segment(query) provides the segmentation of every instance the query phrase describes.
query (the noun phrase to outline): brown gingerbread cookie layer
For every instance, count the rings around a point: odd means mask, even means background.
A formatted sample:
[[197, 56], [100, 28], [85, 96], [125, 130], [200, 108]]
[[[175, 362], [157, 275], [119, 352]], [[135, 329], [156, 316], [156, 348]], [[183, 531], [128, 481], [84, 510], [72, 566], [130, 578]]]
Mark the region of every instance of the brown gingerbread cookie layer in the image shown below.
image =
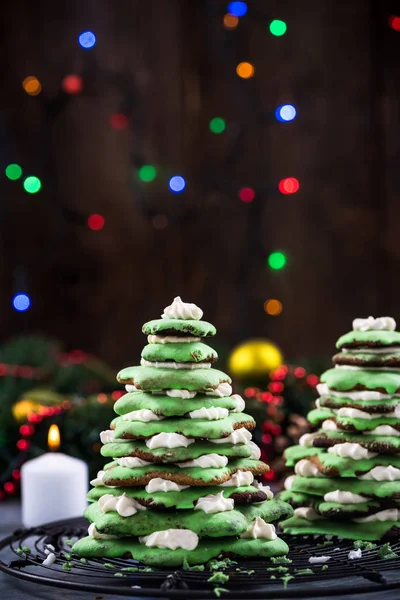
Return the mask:
[[332, 358], [333, 363], [337, 365], [348, 366], [355, 366], [367, 368], [371, 367], [386, 368], [384, 367], [399, 368], [400, 366], [400, 353], [387, 354], [363, 354], [361, 349], [359, 354], [344, 353], [342, 352], [334, 355]]

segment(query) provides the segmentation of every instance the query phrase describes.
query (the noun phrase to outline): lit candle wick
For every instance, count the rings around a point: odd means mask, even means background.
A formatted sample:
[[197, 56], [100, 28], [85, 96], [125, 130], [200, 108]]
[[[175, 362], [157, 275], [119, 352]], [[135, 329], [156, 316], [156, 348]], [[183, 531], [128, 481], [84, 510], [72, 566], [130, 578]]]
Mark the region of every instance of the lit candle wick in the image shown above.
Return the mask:
[[59, 449], [60, 445], [60, 434], [58, 426], [56, 424], [52, 424], [49, 429], [48, 436], [48, 445], [50, 450], [52, 451], [56, 451]]

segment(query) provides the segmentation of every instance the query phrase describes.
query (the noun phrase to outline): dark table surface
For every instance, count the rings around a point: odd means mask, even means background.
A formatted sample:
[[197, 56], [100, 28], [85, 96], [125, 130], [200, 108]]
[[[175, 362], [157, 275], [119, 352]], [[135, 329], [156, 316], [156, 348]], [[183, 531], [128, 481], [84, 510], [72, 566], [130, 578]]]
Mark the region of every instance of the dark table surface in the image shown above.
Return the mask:
[[[102, 596], [96, 593], [78, 592], [74, 590], [69, 590], [65, 588], [55, 588], [29, 582], [25, 582], [0, 572], [0, 600], [60, 600], [60, 594], [64, 600], [121, 600], [121, 596], [109, 595]], [[16, 529], [21, 527], [20, 505], [16, 502], [5, 502], [0, 504], [0, 540], [10, 534]], [[335, 596], [336, 599], [355, 600], [400, 600], [400, 589], [394, 590], [381, 591], [377, 593], [352, 594], [343, 596]], [[327, 600], [327, 596], [324, 595], [324, 584], [321, 582], [321, 595], [313, 600]], [[354, 577], [354, 590], [359, 584], [359, 579]], [[132, 595], [130, 598], [139, 600], [138, 596]], [[147, 600], [156, 600], [151, 598]], [[244, 596], [243, 600], [247, 600]]]

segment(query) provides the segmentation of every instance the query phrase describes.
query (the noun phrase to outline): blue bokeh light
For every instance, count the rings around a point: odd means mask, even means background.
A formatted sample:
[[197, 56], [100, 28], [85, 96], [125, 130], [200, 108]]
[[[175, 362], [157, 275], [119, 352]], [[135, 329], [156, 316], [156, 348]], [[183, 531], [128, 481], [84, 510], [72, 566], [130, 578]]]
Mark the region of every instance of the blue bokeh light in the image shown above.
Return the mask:
[[12, 302], [14, 309], [20, 312], [23, 312], [29, 309], [31, 302], [31, 301], [28, 295], [24, 293], [20, 293], [15, 295]]
[[233, 1], [228, 4], [228, 13], [233, 15], [237, 17], [241, 17], [245, 15], [247, 12], [248, 8], [246, 2], [242, 1]]
[[183, 191], [184, 190], [186, 186], [186, 182], [184, 178], [181, 176], [177, 175], [170, 178], [169, 183], [169, 187], [171, 191], [175, 193], [179, 193]]
[[96, 42], [96, 38], [95, 34], [91, 31], [89, 30], [84, 32], [83, 32], [79, 35], [78, 40], [79, 43], [81, 47], [85, 49], [89, 49], [95, 46]]
[[285, 122], [291, 121], [295, 119], [297, 114], [296, 108], [292, 105], [290, 104], [286, 104], [278, 107], [275, 112], [275, 116], [278, 121]]

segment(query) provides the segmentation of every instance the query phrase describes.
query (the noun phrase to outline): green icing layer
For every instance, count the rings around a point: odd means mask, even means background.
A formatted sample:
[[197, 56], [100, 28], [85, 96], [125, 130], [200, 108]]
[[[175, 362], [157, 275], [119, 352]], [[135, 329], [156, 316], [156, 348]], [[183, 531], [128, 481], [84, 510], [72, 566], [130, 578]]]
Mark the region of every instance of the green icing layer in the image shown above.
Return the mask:
[[335, 368], [324, 371], [321, 377], [321, 381], [327, 384], [330, 389], [341, 391], [347, 391], [360, 388], [370, 390], [381, 390], [388, 394], [393, 394], [400, 389], [400, 370], [397, 372], [374, 370]]
[[172, 335], [176, 334], [184, 336], [191, 335], [195, 337], [201, 337], [214, 336], [216, 333], [216, 328], [211, 324], [205, 321], [174, 319], [158, 319], [156, 320], [152, 320], [144, 324], [142, 328], [142, 333], [149, 335], [149, 334]]
[[178, 433], [188, 437], [197, 438], [219, 439], [228, 436], [236, 429], [243, 427], [251, 430], [256, 426], [253, 417], [244, 413], [230, 413], [226, 418], [214, 421], [210, 420], [185, 418], [177, 419], [172, 418], [159, 421], [142, 422], [136, 421], [126, 421], [119, 417], [115, 418], [111, 423], [111, 428], [115, 428], [115, 439], [122, 438], [125, 436], [135, 438], [147, 438], [160, 433]]
[[314, 409], [308, 413], [307, 418], [312, 424], [318, 424], [327, 419], [332, 419], [337, 425], [339, 429], [345, 429], [351, 426], [361, 432], [364, 431], [370, 431], [381, 425], [388, 425], [395, 426], [399, 424], [399, 419], [394, 417], [379, 417], [371, 419], [367, 419], [350, 417], [338, 416], [331, 410], [326, 408]]
[[321, 407], [330, 408], [336, 408], [338, 409], [342, 407], [358, 408], [367, 412], [391, 412], [400, 402], [400, 397], [394, 397], [390, 399], [372, 401], [358, 400], [352, 400], [344, 397], [322, 396], [319, 400]]
[[144, 347], [141, 355], [143, 359], [150, 361], [172, 361], [184, 363], [185, 362], [192, 362], [196, 363], [201, 362], [214, 362], [218, 360], [218, 356], [215, 350], [206, 344], [199, 342], [195, 342], [191, 343], [179, 343], [157, 344], [149, 344]]
[[315, 447], [327, 447], [332, 446], [338, 443], [349, 442], [353, 442], [358, 443], [370, 451], [385, 454], [397, 453], [400, 452], [400, 437], [390, 436], [372, 435], [374, 434], [365, 435], [357, 433], [352, 433], [336, 431], [318, 431], [315, 436], [312, 442]]
[[152, 393], [136, 392], [132, 392], [124, 395], [114, 404], [114, 410], [119, 416], [135, 410], [148, 409], [158, 415], [167, 417], [182, 416], [194, 410], [201, 408], [220, 407], [233, 411], [236, 407], [236, 402], [235, 398], [229, 397], [213, 397], [202, 394], [198, 394], [192, 399], [173, 398], [162, 395], [153, 395]]
[[249, 539], [221, 538], [213, 540], [201, 541], [195, 550], [189, 551], [181, 549], [174, 550], [157, 548], [149, 548], [132, 538], [124, 538], [116, 540], [97, 540], [90, 537], [86, 537], [76, 542], [71, 551], [83, 557], [101, 557], [112, 558], [121, 557], [128, 553], [141, 563], [157, 567], [170, 567], [181, 566], [185, 560], [190, 564], [203, 564], [216, 557], [222, 552], [241, 557], [271, 557], [287, 555], [289, 549], [286, 543], [279, 538], [271, 541], [260, 539]]
[[198, 440], [187, 447], [170, 448], [162, 448], [148, 449], [144, 441], [137, 440], [133, 440], [128, 442], [114, 442], [103, 445], [101, 449], [101, 454], [105, 457], [117, 458], [128, 456], [134, 456], [158, 463], [170, 463], [181, 462], [194, 459], [206, 454], [216, 454], [230, 457], [247, 458], [251, 455], [251, 448], [244, 444], [215, 444], [211, 442]]
[[238, 470], [250, 471], [254, 474], [261, 474], [267, 472], [268, 468], [263, 462], [251, 459], [237, 459], [229, 462], [226, 467], [205, 469], [198, 467], [191, 467], [181, 468], [175, 465], [162, 465], [154, 464], [136, 468], [130, 468], [118, 466], [108, 468], [103, 478], [104, 485], [116, 485], [116, 481], [120, 482], [119, 485], [145, 485], [153, 478], [159, 477], [173, 480], [173, 481], [183, 485], [205, 485], [222, 483], [227, 480]]
[[296, 462], [302, 459], [307, 458], [311, 456], [316, 456], [326, 451], [322, 448], [309, 447], [296, 445], [290, 447], [285, 450], [284, 454], [286, 461], [286, 466], [294, 466]]
[[294, 492], [298, 492], [322, 496], [329, 492], [337, 490], [348, 491], [361, 495], [381, 498], [394, 497], [400, 497], [400, 481], [386, 482], [363, 480], [320, 477], [307, 477], [295, 476], [291, 490]]
[[325, 420], [335, 416], [334, 412], [328, 408], [315, 408], [310, 411], [307, 415], [307, 420], [311, 423], [316, 425], [319, 424]]
[[400, 522], [384, 522], [356, 523], [349, 521], [340, 522], [336, 520], [320, 519], [322, 520], [311, 521], [297, 517], [292, 517], [280, 524], [285, 533], [294, 535], [313, 534], [317, 534], [334, 535], [348, 539], [374, 541], [382, 539], [388, 533], [392, 527], [400, 527]]
[[400, 332], [396, 331], [386, 331], [372, 330], [370, 331], [351, 331], [341, 336], [336, 343], [336, 347], [339, 348], [351, 346], [360, 346], [364, 345], [368, 346], [370, 344], [377, 347], [391, 345], [400, 345]]
[[193, 509], [196, 502], [199, 498], [208, 495], [214, 495], [223, 492], [223, 496], [228, 498], [234, 495], [241, 495], [244, 503], [261, 492], [253, 486], [231, 487], [220, 487], [216, 486], [200, 487], [190, 487], [186, 489], [177, 491], [147, 493], [144, 487], [134, 487], [128, 488], [120, 487], [108, 488], [105, 486], [98, 486], [89, 491], [87, 498], [90, 502], [95, 502], [102, 496], [106, 494], [110, 494], [114, 496], [119, 496], [124, 493], [129, 497], [147, 503], [150, 508], [162, 508]]
[[285, 502], [287, 502], [296, 506], [309, 506], [314, 505], [316, 501], [316, 497], [309, 494], [294, 492], [291, 490], [284, 490], [279, 494], [279, 498]]
[[222, 383], [231, 383], [230, 377], [226, 374], [216, 369], [211, 368], [201, 369], [163, 369], [152, 367], [145, 367], [138, 366], [123, 368], [117, 375], [117, 379], [120, 383], [127, 384], [133, 384], [139, 389], [145, 391], [160, 391], [168, 389], [186, 389], [192, 391], [197, 391], [212, 392]]

